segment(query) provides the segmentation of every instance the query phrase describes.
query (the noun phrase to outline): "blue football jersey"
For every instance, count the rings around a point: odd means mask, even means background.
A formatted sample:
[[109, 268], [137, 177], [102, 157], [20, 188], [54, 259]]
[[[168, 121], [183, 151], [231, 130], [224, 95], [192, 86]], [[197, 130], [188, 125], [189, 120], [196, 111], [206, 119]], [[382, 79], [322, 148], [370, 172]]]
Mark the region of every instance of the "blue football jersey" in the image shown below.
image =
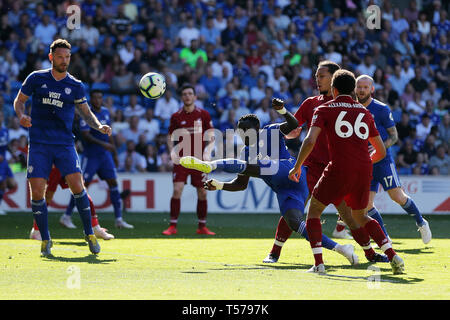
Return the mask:
[[50, 68], [33, 72], [26, 78], [21, 87], [21, 92], [27, 96], [32, 96], [31, 115], [31, 119], [32, 125], [29, 129], [29, 137], [30, 143], [35, 143], [65, 145], [74, 145], [74, 136], [72, 132], [72, 127], [74, 118], [75, 104], [80, 104], [86, 102], [85, 91], [82, 82], [78, 80], [68, 73], [65, 78], [58, 81], [54, 79]]
[[[373, 117], [375, 121], [376, 128], [378, 129], [381, 138], [384, 142], [388, 139], [389, 135], [387, 131], [388, 128], [395, 127], [395, 124], [392, 113], [389, 107], [385, 104], [376, 99], [372, 99], [372, 101], [367, 107]], [[392, 155], [389, 148], [387, 148], [386, 153], [386, 159], [393, 160]]]
[[[291, 156], [286, 146], [285, 141], [284, 134], [280, 130], [280, 123], [270, 124], [263, 127], [259, 132], [259, 137], [258, 142], [254, 149], [250, 146], [246, 146], [242, 149], [240, 158], [251, 163], [256, 160], [283, 160], [291, 158]], [[254, 155], [258, 158], [253, 159]]]
[[0, 155], [4, 157], [5, 157], [8, 146], [9, 140], [9, 133], [7, 128], [3, 127], [1, 128], [0, 129]]
[[[96, 156], [96, 155], [103, 154], [108, 151], [98, 144], [89, 142], [82, 139], [83, 144], [84, 148], [84, 152], [87, 157]], [[80, 121], [80, 131], [89, 131], [92, 136], [97, 139], [105, 142], [109, 142], [109, 136], [98, 131], [92, 128], [82, 119]], [[111, 125], [111, 120], [109, 110], [105, 107], [101, 107], [101, 109], [99, 112], [95, 112], [91, 107], [91, 110], [100, 122], [104, 125]]]

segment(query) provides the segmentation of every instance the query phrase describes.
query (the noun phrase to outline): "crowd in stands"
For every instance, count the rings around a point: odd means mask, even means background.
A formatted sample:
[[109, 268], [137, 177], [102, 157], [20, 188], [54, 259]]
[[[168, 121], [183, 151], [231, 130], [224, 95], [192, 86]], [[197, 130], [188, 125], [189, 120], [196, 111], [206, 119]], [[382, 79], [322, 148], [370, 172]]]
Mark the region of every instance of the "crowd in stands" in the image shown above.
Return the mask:
[[[215, 128], [222, 130], [235, 128], [237, 119], [242, 115], [251, 112], [256, 113], [264, 124], [280, 120], [270, 107], [272, 97], [282, 98], [290, 110], [295, 111], [304, 99], [317, 94], [314, 75], [318, 62], [325, 59], [334, 61], [357, 74], [368, 74], [374, 78], [375, 88], [374, 97], [390, 105], [400, 139], [392, 148], [400, 174], [433, 175], [448, 175], [450, 168], [449, 146], [450, 138], [450, 26], [448, 2], [437, 0], [384, 1], [377, 0], [165, 0], [45, 1], [8, 0], [0, 2], [0, 109], [3, 113], [2, 125], [8, 127], [10, 143], [7, 158], [17, 171], [24, 170], [27, 139], [27, 131], [20, 126], [13, 109], [13, 101], [25, 77], [32, 71], [51, 67], [47, 56], [50, 43], [61, 36], [73, 44], [69, 72], [85, 83], [86, 91], [99, 88], [104, 94], [104, 105], [110, 110], [113, 120], [112, 126], [118, 154], [119, 172], [170, 171], [172, 165], [166, 143], [170, 116], [182, 106], [177, 89], [185, 82], [194, 83], [198, 99], [198, 106], [210, 112]], [[168, 89], [162, 98], [155, 100], [145, 99], [138, 91], [137, 84], [142, 75], [152, 70], [165, 74]], [[368, 28], [369, 13], [364, 9], [373, 4], [379, 6], [381, 15], [380, 28]], [[81, 25], [74, 29], [68, 23], [70, 4], [81, 7]], [[299, 140], [287, 143], [293, 153], [297, 152]]]

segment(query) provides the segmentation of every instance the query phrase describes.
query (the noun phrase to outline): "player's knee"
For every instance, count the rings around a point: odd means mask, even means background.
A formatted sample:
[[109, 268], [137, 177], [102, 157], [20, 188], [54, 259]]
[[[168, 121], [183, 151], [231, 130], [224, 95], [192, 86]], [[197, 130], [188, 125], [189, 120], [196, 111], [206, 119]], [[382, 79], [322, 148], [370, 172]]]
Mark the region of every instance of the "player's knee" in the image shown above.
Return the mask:
[[207, 198], [207, 191], [203, 188], [199, 188], [201, 187], [197, 188], [197, 193], [199, 201], [200, 200], [206, 200]]
[[395, 202], [400, 205], [404, 205], [406, 203], [407, 199], [407, 197], [405, 193], [400, 189], [395, 189], [397, 190], [393, 190], [390, 194], [391, 199]]
[[115, 179], [107, 179], [106, 181], [108, 185], [109, 188], [113, 188], [118, 186], [117, 180]]
[[6, 187], [11, 190], [16, 189], [18, 185], [15, 179], [7, 179], [6, 182]]
[[300, 226], [301, 220], [302, 215], [300, 211], [296, 209], [290, 209], [286, 211], [283, 217], [291, 230], [296, 231], [298, 230]]

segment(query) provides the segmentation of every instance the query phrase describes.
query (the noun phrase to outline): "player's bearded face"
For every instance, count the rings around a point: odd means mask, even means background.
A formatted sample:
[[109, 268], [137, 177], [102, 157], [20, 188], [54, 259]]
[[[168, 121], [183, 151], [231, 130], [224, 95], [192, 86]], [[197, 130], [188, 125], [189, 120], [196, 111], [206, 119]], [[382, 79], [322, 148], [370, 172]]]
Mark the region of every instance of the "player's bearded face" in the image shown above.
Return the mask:
[[70, 51], [69, 49], [61, 48], [57, 48], [51, 55], [51, 61], [54, 69], [58, 72], [63, 73], [67, 71], [70, 61]]
[[370, 86], [366, 85], [357, 85], [356, 90], [356, 94], [358, 102], [363, 103], [365, 103], [371, 96], [371, 90]]

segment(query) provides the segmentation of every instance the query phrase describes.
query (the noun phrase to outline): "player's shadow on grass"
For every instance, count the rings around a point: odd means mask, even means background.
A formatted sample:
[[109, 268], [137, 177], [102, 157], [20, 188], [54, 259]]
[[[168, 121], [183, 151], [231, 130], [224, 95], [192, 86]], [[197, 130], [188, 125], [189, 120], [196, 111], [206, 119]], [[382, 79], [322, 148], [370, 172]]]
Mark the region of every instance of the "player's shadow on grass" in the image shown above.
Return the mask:
[[46, 258], [49, 260], [53, 260], [63, 262], [80, 263], [85, 262], [89, 264], [108, 264], [112, 262], [116, 262], [118, 260], [116, 259], [102, 259], [97, 256], [93, 254], [89, 254], [89, 255], [82, 257], [70, 257], [54, 256], [50, 256]]
[[395, 251], [398, 252], [408, 254], [433, 254], [434, 252], [435, 251], [431, 248], [433, 247], [424, 247], [424, 248], [406, 249], [395, 248]]
[[88, 245], [87, 242], [83, 241], [75, 241], [71, 242], [63, 241], [58, 241], [54, 242], [55, 244], [56, 245], [65, 245], [82, 246], [86, 246]]

